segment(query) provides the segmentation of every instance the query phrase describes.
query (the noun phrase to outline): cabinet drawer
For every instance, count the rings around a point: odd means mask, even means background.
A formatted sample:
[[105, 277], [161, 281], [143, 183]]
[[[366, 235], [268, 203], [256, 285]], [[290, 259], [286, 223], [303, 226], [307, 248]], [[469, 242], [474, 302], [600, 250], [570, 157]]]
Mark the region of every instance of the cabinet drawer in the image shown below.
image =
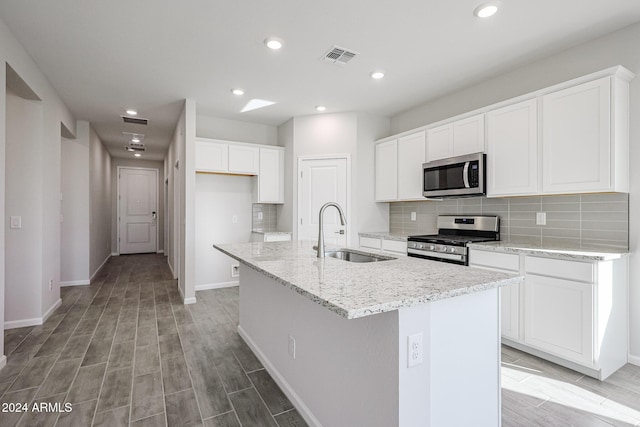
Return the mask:
[[594, 275], [593, 271], [594, 267], [592, 263], [569, 261], [530, 256], [525, 256], [525, 272], [535, 274], [546, 276], [562, 278], [577, 281], [592, 283]]
[[377, 238], [364, 237], [360, 237], [359, 240], [359, 246], [362, 247], [370, 248], [375, 249], [380, 249], [381, 247], [381, 239]]
[[501, 270], [507, 270], [517, 272], [519, 271], [519, 254], [511, 254], [477, 250], [471, 250], [469, 254], [469, 264], [472, 266], [476, 265], [494, 268]]
[[382, 249], [386, 251], [394, 252], [403, 254], [407, 255], [407, 243], [403, 241], [399, 241], [393, 240], [382, 239]]

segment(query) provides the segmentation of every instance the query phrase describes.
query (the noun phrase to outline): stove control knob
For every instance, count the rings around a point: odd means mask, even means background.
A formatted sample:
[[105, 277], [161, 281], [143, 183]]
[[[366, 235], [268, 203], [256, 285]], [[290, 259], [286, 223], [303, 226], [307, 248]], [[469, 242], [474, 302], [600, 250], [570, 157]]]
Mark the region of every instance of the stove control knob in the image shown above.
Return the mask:
[[435, 249], [435, 245], [430, 245], [429, 248], [429, 250], [434, 251]]
[[443, 252], [446, 252], [447, 251], [447, 247], [446, 246], [443, 246], [439, 249]]
[[455, 253], [456, 251], [457, 250], [453, 247], [452, 247], [448, 250], [452, 253]]

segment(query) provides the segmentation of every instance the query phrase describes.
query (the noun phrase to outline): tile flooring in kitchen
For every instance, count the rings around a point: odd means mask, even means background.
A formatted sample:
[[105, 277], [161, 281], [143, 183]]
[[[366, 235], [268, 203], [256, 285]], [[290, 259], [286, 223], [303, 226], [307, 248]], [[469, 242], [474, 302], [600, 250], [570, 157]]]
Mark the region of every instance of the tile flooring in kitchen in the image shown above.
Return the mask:
[[[5, 351], [8, 356], [7, 366], [0, 371], [0, 403], [69, 402], [73, 404], [72, 412], [0, 413], [0, 426], [209, 426], [305, 426], [304, 421], [236, 332], [238, 320], [238, 287], [197, 292], [197, 304], [183, 306], [163, 255], [131, 255], [112, 258], [91, 285], [65, 288], [61, 290], [62, 304], [43, 326], [5, 330]], [[548, 426], [637, 426], [640, 422], [640, 367], [627, 365], [603, 383], [508, 347], [503, 347], [503, 427]]]

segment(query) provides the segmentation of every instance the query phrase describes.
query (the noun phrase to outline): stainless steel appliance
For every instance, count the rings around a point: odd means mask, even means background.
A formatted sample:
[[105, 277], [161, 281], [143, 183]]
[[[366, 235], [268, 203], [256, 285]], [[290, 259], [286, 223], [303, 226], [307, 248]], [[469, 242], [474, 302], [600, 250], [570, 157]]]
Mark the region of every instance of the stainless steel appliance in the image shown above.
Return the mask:
[[468, 251], [467, 244], [475, 242], [500, 240], [500, 220], [498, 216], [490, 215], [467, 216], [459, 215], [440, 215], [437, 220], [438, 234], [432, 235], [409, 236], [407, 244], [407, 251], [409, 256], [464, 265], [468, 265]]
[[477, 153], [468, 155], [455, 157], [429, 162], [423, 164], [423, 193], [424, 197], [432, 197], [436, 198], [449, 197], [465, 197], [482, 195], [486, 194], [486, 188], [485, 184], [486, 176], [486, 155], [482, 153]]

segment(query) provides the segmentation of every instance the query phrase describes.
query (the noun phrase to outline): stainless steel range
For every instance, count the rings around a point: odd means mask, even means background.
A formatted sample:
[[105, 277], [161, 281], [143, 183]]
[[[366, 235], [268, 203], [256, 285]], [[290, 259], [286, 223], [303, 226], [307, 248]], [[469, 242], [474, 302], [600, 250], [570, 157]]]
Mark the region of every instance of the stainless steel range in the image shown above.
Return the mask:
[[468, 251], [467, 244], [475, 242], [500, 240], [500, 220], [498, 216], [484, 215], [474, 216], [440, 215], [437, 220], [438, 235], [408, 236], [407, 249], [409, 256], [464, 265], [468, 265]]

